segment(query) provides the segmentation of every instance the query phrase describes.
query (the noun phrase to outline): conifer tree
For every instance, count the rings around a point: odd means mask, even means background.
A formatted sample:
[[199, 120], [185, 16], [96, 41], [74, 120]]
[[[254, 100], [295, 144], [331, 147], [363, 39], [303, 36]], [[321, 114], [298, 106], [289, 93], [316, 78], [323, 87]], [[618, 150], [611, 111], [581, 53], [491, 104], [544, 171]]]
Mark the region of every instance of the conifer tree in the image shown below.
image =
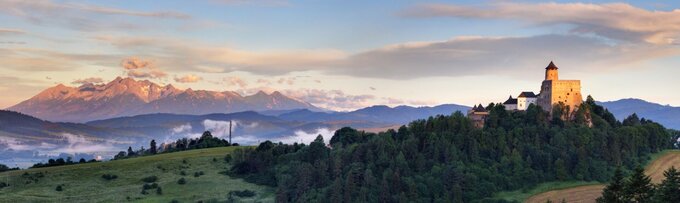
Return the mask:
[[656, 200], [659, 202], [680, 202], [680, 173], [673, 166], [664, 172], [664, 176], [665, 178], [658, 187], [657, 196]]
[[624, 198], [629, 201], [638, 202], [650, 202], [654, 192], [653, 184], [651, 182], [651, 178], [644, 174], [644, 170], [642, 167], [638, 166], [625, 184], [624, 187]]
[[597, 198], [597, 202], [600, 203], [623, 203], [623, 193], [624, 185], [623, 174], [621, 168], [617, 168], [613, 176], [609, 185], [607, 185], [604, 189], [601, 197]]

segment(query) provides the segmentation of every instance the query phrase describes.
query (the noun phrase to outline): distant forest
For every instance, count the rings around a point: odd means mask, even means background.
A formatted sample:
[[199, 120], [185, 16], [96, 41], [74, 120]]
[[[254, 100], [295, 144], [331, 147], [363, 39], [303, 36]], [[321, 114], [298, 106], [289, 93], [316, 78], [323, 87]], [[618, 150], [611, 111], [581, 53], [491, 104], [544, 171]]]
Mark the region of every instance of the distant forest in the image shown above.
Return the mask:
[[551, 114], [532, 104], [526, 111], [506, 111], [501, 104], [490, 104], [485, 108], [491, 112], [483, 129], [474, 128], [469, 120], [460, 111], [447, 116], [442, 115], [414, 121], [396, 130], [390, 130], [376, 134], [345, 128], [336, 131], [327, 147], [321, 135], [309, 145], [263, 142], [257, 148], [239, 149], [227, 157], [233, 167], [227, 174], [245, 178], [247, 181], [276, 187], [276, 202], [504, 202], [490, 199], [495, 192], [532, 188], [541, 182], [575, 180], [608, 182], [618, 167], [629, 171], [647, 162], [650, 154], [674, 147], [678, 134], [653, 121], [632, 115], [621, 122], [617, 121], [612, 114], [589, 98], [574, 114], [567, 114], [568, 110], [558, 105]]

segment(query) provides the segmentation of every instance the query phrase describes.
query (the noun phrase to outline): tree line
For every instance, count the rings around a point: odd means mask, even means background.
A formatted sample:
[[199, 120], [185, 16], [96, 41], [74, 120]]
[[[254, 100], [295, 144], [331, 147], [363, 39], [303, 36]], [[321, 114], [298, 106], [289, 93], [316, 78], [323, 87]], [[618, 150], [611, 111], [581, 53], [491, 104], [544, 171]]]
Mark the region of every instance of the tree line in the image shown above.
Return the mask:
[[616, 170], [610, 182], [603, 191], [602, 196], [597, 199], [597, 203], [621, 203], [644, 202], [675, 203], [680, 202], [680, 171], [672, 167], [664, 171], [664, 180], [658, 185], [651, 183], [651, 178], [644, 174], [644, 169], [641, 167], [637, 167], [629, 177], [625, 178], [621, 169]]
[[486, 108], [490, 113], [483, 128], [474, 128], [470, 120], [459, 111], [447, 116], [440, 115], [412, 122], [395, 130], [378, 133], [363, 132], [348, 127], [337, 130], [327, 146], [321, 136], [308, 145], [265, 142], [255, 148], [239, 149], [227, 156], [232, 168], [225, 173], [243, 178], [247, 181], [276, 187], [276, 202], [504, 202], [490, 198], [497, 192], [531, 188], [542, 182], [576, 180], [605, 182], [615, 173], [616, 169], [630, 170], [646, 162], [651, 154], [674, 146], [673, 135], [659, 123], [632, 115], [619, 123], [608, 110], [598, 105], [589, 97], [573, 114], [562, 105], [557, 105], [551, 114], [532, 104], [526, 111], [506, 111], [502, 104], [489, 104]]
[[133, 150], [131, 146], [128, 147], [127, 151], [121, 151], [114, 156], [114, 160], [148, 155], [152, 155], [160, 153], [165, 153], [197, 149], [231, 146], [238, 146], [238, 143], [230, 144], [226, 139], [221, 139], [217, 137], [213, 137], [210, 131], [206, 131], [198, 138], [193, 139], [185, 138], [179, 139], [173, 143], [163, 144], [161, 146], [157, 146], [156, 140], [152, 140], [151, 139], [148, 150], [143, 147], [137, 150]]

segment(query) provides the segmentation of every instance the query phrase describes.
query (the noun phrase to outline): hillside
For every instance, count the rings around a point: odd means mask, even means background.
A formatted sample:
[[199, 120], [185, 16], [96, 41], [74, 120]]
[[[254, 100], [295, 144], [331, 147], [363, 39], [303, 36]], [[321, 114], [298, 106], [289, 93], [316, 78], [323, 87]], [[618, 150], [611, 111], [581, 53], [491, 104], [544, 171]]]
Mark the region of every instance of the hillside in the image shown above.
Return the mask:
[[[255, 196], [250, 198], [235, 198], [239, 201], [246, 202], [273, 202], [273, 192], [271, 188], [248, 183], [218, 173], [230, 167], [224, 160], [225, 155], [239, 147], [223, 147], [217, 148], [195, 150], [164, 154], [105, 162], [33, 169], [0, 173], [0, 182], [7, 182], [11, 186], [0, 189], [0, 194], [3, 202], [34, 202], [47, 201], [70, 202], [128, 202], [128, 197], [134, 202], [170, 202], [175, 199], [181, 202], [214, 201], [223, 201], [227, 200], [229, 192], [234, 191], [250, 190], [255, 192]], [[149, 190], [149, 194], [145, 195], [141, 194], [143, 183], [141, 179], [153, 175], [158, 177], [157, 183], [162, 189], [162, 195], [156, 194], [156, 189]], [[110, 174], [117, 175], [118, 179], [106, 180], [102, 178], [102, 174]], [[187, 184], [181, 185], [176, 182], [181, 178], [185, 178]], [[195, 178], [194, 173], [202, 171], [205, 174]], [[57, 185], [62, 185], [63, 191], [56, 191]], [[188, 175], [180, 175], [183, 170]]]
[[680, 129], [680, 107], [677, 107], [649, 102], [639, 99], [629, 98], [631, 99], [624, 99], [613, 101], [603, 102], [599, 102], [599, 104], [607, 108], [618, 120], [622, 120], [635, 112], [638, 116], [653, 120], [660, 123], [669, 128]]
[[[548, 199], [554, 202], [558, 202], [564, 199], [568, 202], [573, 202], [594, 203], [596, 198], [601, 197], [602, 189], [606, 186], [602, 184], [598, 184], [594, 185], [588, 185], [556, 190], [545, 192], [529, 197], [525, 202], [532, 203], [545, 203]], [[645, 167], [645, 174], [651, 177], [653, 183], [659, 183], [664, 179], [663, 172], [672, 166], [676, 168], [680, 168], [680, 151], [676, 150], [672, 151], [668, 151], [662, 152]]]
[[139, 81], [129, 78], [118, 78], [105, 84], [87, 84], [77, 87], [69, 87], [61, 84], [47, 89], [27, 100], [8, 108], [10, 110], [25, 113], [44, 120], [57, 121], [81, 122], [127, 116], [156, 113], [190, 114], [195, 115], [215, 113], [228, 113], [244, 111], [254, 111], [299, 109], [303, 108], [318, 111], [323, 110], [306, 102], [285, 96], [279, 92], [274, 92], [270, 94], [260, 91], [253, 95], [243, 96], [235, 92], [229, 91], [221, 92], [189, 89], [183, 90], [178, 89], [171, 85], [161, 86], [147, 80]]

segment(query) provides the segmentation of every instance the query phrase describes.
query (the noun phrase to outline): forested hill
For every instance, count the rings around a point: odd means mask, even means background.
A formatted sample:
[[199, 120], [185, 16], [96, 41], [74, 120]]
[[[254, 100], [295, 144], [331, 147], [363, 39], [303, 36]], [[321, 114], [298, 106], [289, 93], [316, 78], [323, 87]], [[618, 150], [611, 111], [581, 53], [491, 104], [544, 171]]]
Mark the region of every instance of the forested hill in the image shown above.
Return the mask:
[[320, 136], [308, 146], [280, 144], [265, 142], [255, 149], [239, 150], [233, 154], [231, 174], [243, 177], [248, 181], [277, 187], [276, 202], [473, 202], [481, 200], [494, 201], [487, 198], [500, 191], [530, 188], [541, 182], [574, 180], [607, 181], [616, 167], [621, 166], [626, 170], [647, 162], [649, 154], [672, 147], [673, 135], [660, 124], [633, 116], [619, 123], [610, 112], [596, 104], [590, 97], [572, 119], [563, 120], [560, 108], [556, 108], [552, 118], [539, 107], [531, 106], [527, 111], [507, 112], [502, 105], [488, 105], [490, 115], [483, 129], [473, 128], [470, 121], [460, 111], [448, 116], [438, 116], [412, 122], [398, 129], [376, 134], [345, 128], [338, 130], [330, 141], [330, 148], [326, 146]]

